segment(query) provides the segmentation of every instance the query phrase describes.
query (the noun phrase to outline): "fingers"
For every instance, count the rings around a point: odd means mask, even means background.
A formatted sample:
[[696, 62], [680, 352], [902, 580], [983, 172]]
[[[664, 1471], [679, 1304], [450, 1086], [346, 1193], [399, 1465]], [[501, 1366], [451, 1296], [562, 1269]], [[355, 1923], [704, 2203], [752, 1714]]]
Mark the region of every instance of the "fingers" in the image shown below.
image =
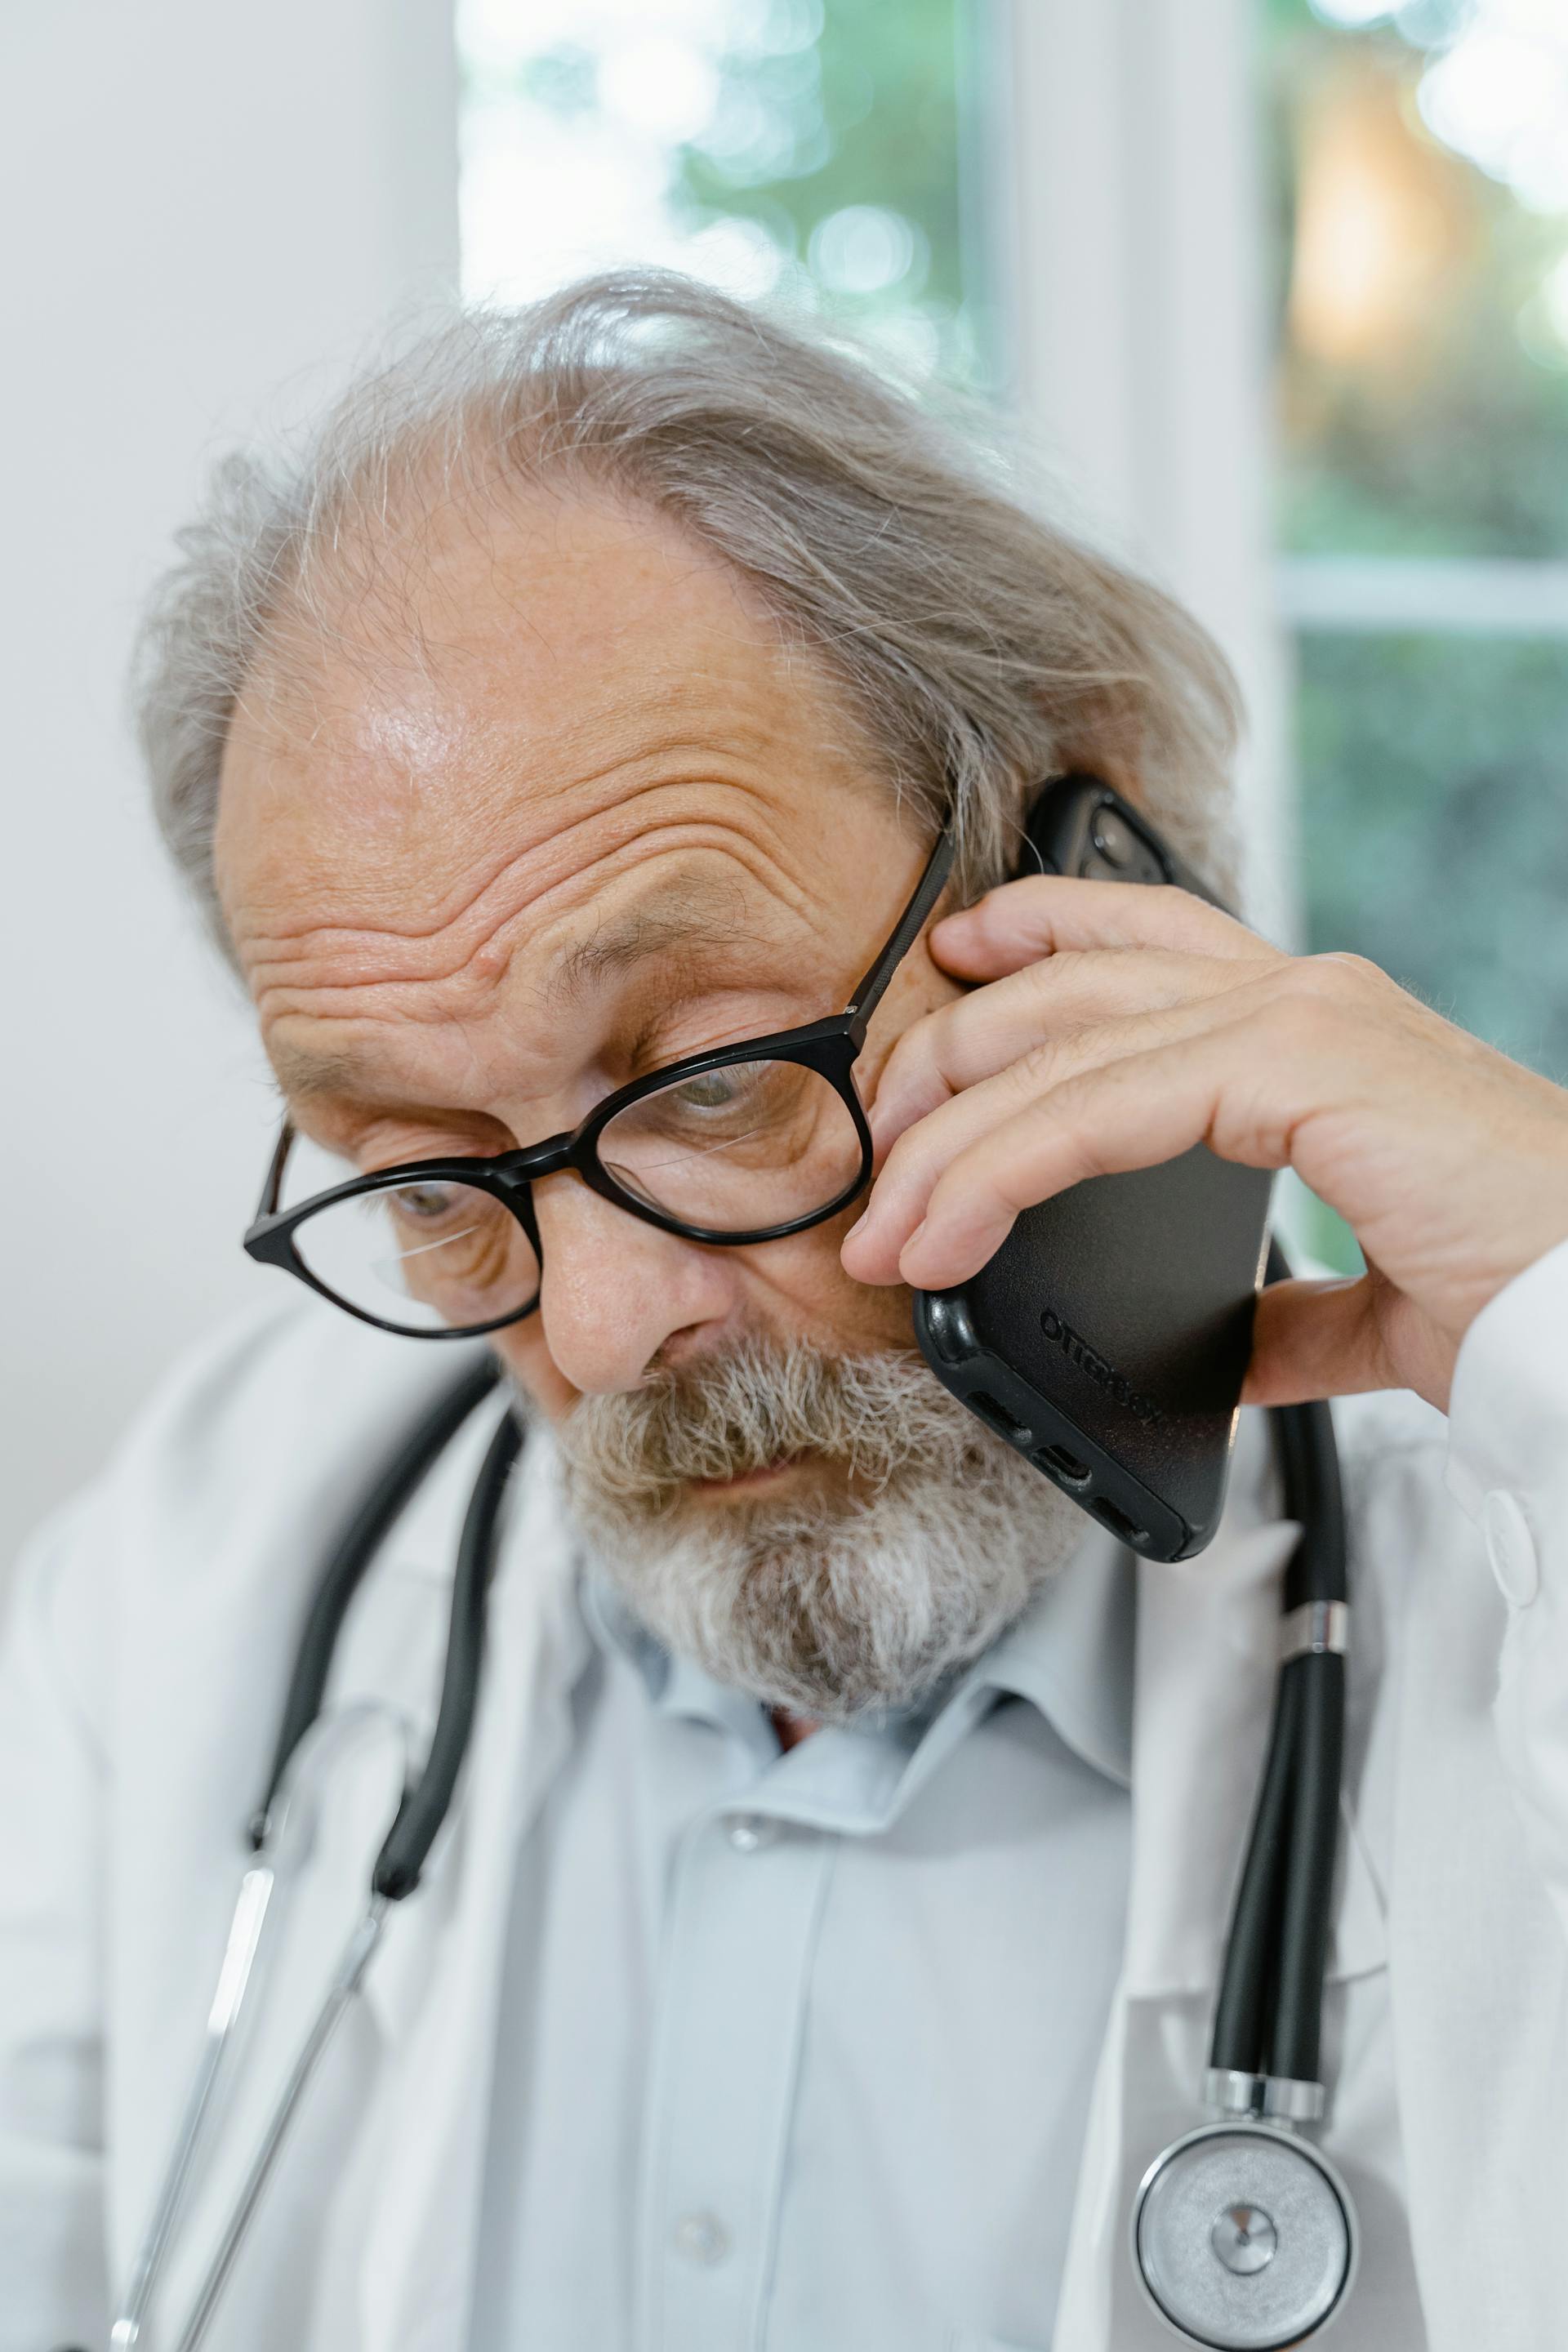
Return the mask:
[[[1044, 1042], [994, 1076], [970, 1087], [910, 1127], [895, 1143], [875, 1183], [868, 1211], [844, 1244], [843, 1263], [853, 1278], [872, 1283], [906, 1280], [932, 1287], [964, 1279], [997, 1247], [1016, 1213], [1099, 1169], [1097, 1119], [1121, 1120], [1126, 1139], [1113, 1145], [1114, 1127], [1106, 1128], [1106, 1147], [1133, 1154], [1106, 1164], [1152, 1165], [1198, 1141], [1214, 1109], [1212, 1094], [1189, 1103], [1194, 1071], [1180, 1055], [1214, 1031], [1227, 1040], [1219, 1066], [1202, 1074], [1212, 1090], [1258, 1057], [1233, 1043], [1234, 1033], [1269, 1007], [1267, 992], [1254, 986], [1112, 1022]], [[1094, 1080], [1109, 1090], [1115, 1074], [1136, 1065], [1133, 1097], [1094, 1091]], [[921, 1273], [911, 1272], [910, 1239], [923, 1223]], [[943, 1228], [942, 1250], [931, 1254], [939, 1224]], [[938, 1259], [956, 1271], [928, 1271]]]
[[1064, 877], [1036, 876], [1002, 885], [975, 904], [935, 924], [928, 937], [934, 959], [956, 975], [972, 979], [994, 978], [1030, 961], [1065, 950], [1154, 948], [1202, 956], [1279, 961], [1279, 952], [1237, 920], [1189, 893], [1173, 887], [1096, 882]]
[[1144, 1012], [1151, 1013], [1223, 994], [1252, 973], [1250, 963], [1152, 950], [1058, 953], [982, 987], [916, 1022], [900, 1038], [879, 1076], [868, 1116], [879, 1154], [886, 1152], [906, 1129], [963, 1091], [994, 1076], [1054, 1038]]
[[[922, 1220], [899, 1251], [898, 1276], [914, 1287], [940, 1288], [966, 1280], [995, 1253], [1020, 1212], [1091, 1176], [1159, 1164], [1211, 1138], [1234, 1053], [1224, 1034], [1195, 1038], [1184, 1045], [1133, 1054], [1068, 1079], [999, 1128], [968, 1146], [942, 1171], [931, 1190]], [[1232, 1150], [1225, 1155], [1256, 1165], [1278, 1165], [1279, 1160]]]

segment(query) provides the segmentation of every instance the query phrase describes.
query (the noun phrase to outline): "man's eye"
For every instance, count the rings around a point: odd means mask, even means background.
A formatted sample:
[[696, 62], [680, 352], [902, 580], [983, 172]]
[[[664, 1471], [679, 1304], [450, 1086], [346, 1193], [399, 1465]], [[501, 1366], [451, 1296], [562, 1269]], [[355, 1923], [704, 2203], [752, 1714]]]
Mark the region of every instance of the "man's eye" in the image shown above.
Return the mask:
[[739, 1089], [733, 1069], [721, 1068], [689, 1077], [671, 1091], [676, 1100], [693, 1109], [721, 1109], [729, 1107], [737, 1099]]
[[437, 1181], [398, 1187], [392, 1194], [392, 1204], [396, 1214], [411, 1221], [429, 1223], [437, 1221], [451, 1213], [459, 1188]]

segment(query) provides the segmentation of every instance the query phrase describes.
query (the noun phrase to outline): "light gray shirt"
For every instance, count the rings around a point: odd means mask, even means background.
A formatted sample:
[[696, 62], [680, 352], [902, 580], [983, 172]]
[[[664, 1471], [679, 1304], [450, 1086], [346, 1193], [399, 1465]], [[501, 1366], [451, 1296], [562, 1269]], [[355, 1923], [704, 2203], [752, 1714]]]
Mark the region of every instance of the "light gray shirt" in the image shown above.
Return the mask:
[[1124, 1935], [1128, 1855], [1133, 1572], [1128, 1556], [1094, 1531], [1024, 1620], [932, 1705], [849, 1729], [826, 1727], [784, 1753], [763, 1709], [660, 1649], [594, 1578], [580, 1591], [585, 1626], [570, 1752], [520, 1855], [495, 2070], [473, 2352], [1043, 2352], [1049, 2344], [1089, 2095]]

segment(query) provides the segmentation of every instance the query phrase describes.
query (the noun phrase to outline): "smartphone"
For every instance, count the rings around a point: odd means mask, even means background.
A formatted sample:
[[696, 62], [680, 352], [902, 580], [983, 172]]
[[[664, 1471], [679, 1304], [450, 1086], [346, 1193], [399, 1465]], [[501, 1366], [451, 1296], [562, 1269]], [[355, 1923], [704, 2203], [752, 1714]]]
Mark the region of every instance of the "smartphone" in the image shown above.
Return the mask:
[[[1271, 1172], [1234, 1165], [1200, 1145], [1161, 1166], [1092, 1178], [1019, 1215], [1003, 1246], [969, 1282], [914, 1296], [915, 1336], [932, 1371], [968, 1408], [1135, 1551], [1161, 1561], [1192, 1557], [1213, 1538], [1223, 1509], [1241, 1388], [1250, 1351], [1255, 1301], [1267, 1257]], [[1075, 774], [1048, 783], [1031, 804], [1020, 874], [1038, 871], [1137, 885], [1174, 883], [1220, 905], [1215, 894], [1175, 856], [1146, 817], [1100, 779]]]

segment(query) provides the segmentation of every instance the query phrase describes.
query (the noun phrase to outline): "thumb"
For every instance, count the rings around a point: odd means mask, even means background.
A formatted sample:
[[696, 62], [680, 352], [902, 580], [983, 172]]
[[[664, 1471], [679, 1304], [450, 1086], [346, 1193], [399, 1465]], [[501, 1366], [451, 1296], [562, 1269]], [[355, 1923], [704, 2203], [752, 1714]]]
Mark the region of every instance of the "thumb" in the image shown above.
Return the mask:
[[1389, 1301], [1387, 1278], [1372, 1269], [1360, 1276], [1321, 1281], [1290, 1279], [1268, 1286], [1258, 1295], [1252, 1354], [1243, 1391], [1243, 1402], [1263, 1405], [1285, 1404], [1405, 1384], [1390, 1360], [1384, 1318]]

